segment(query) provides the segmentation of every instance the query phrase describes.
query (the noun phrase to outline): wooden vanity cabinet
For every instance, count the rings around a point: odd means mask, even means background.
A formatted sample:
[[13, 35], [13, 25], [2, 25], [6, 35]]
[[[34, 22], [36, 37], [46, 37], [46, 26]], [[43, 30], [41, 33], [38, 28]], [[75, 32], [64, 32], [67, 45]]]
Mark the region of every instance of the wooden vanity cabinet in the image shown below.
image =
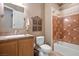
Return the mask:
[[34, 47], [33, 48], [34, 42], [34, 37], [28, 37], [26, 38], [22, 38], [14, 39], [10, 40], [0, 41], [0, 56], [33, 56], [34, 54], [33, 55], [34, 51], [33, 53]]
[[14, 56], [18, 55], [17, 51], [18, 53], [17, 45], [17, 41], [15, 40], [11, 40], [13, 41], [6, 41], [0, 42], [0, 55], [3, 56]]

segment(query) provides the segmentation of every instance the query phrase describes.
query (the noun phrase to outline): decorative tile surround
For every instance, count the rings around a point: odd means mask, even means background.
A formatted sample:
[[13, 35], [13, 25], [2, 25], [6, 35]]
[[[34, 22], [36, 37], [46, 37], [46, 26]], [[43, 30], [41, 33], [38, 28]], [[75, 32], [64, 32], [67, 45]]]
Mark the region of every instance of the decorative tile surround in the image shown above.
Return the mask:
[[[63, 17], [63, 28], [67, 29], [65, 30], [63, 30], [63, 35], [66, 37], [62, 39], [64, 40], [62, 41], [64, 41], [75, 44], [79, 44], [79, 14], [75, 14], [77, 15], [72, 15], [65, 17]], [[69, 19], [68, 20], [66, 23], [65, 19]]]
[[[53, 36], [55, 41], [59, 41], [61, 38], [61, 41], [64, 41], [69, 43], [78, 44], [79, 46], [79, 14], [74, 14], [76, 15], [65, 16], [67, 17], [58, 18], [57, 16], [53, 16], [53, 33], [54, 35]], [[57, 22], [60, 21], [60, 23]]]

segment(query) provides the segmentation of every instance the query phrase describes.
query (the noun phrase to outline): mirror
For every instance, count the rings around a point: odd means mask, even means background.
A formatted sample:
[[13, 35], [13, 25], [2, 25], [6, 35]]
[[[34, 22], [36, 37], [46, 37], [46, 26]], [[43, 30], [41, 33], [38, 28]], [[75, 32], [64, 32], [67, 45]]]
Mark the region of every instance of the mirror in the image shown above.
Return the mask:
[[[24, 27], [24, 20], [25, 22], [24, 17], [24, 8], [10, 3], [4, 3], [4, 21], [5, 23], [7, 28], [19, 29], [23, 29]], [[6, 24], [6, 23], [7, 23], [8, 24]]]

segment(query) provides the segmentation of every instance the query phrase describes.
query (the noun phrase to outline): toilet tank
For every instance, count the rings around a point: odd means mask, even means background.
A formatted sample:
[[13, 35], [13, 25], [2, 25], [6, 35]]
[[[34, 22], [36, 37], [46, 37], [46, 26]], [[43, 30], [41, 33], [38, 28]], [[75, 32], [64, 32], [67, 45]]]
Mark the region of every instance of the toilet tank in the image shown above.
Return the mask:
[[36, 43], [40, 46], [44, 44], [44, 36], [37, 36], [36, 39]]

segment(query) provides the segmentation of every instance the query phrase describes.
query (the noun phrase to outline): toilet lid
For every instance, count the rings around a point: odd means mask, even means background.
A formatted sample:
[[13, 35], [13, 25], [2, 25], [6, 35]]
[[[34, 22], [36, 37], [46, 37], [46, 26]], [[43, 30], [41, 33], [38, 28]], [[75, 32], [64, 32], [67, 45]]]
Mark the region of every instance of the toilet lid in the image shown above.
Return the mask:
[[49, 53], [47, 52], [52, 51], [52, 49], [49, 45], [45, 44], [40, 46], [42, 50], [43, 51]]

